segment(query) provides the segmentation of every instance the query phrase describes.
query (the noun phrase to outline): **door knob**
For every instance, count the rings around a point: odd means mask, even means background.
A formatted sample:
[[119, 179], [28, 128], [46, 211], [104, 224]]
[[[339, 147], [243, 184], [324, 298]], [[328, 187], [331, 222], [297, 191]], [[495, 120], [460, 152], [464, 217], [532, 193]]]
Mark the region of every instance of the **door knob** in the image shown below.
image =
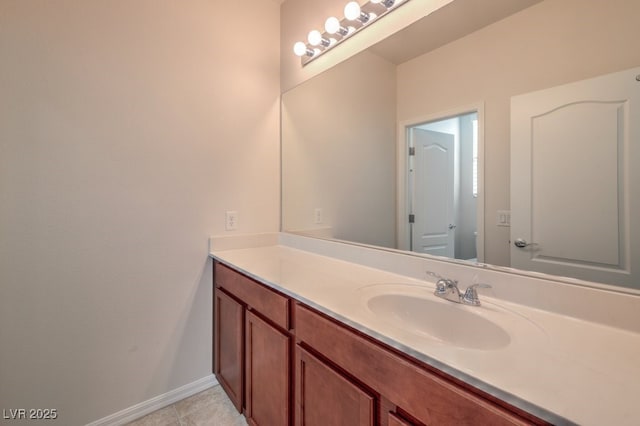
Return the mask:
[[457, 226], [453, 224], [449, 224], [448, 228], [451, 230], [455, 229], [456, 227]]
[[521, 238], [517, 238], [514, 242], [514, 245], [519, 248], [523, 248], [530, 245], [532, 244], [525, 242], [527, 241]]

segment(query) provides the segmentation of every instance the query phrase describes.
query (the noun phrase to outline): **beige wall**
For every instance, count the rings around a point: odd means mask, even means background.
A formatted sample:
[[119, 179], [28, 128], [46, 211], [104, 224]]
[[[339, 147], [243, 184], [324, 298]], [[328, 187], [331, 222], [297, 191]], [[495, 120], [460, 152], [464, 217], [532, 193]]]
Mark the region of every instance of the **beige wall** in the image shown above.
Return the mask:
[[510, 152], [509, 147], [510, 127], [509, 118], [510, 96], [599, 75], [640, 65], [640, 52], [635, 41], [640, 39], [640, 2], [625, 0], [548, 0], [432, 52], [398, 66], [398, 120], [402, 121], [434, 114], [483, 100], [485, 108], [485, 262], [502, 265], [509, 265], [509, 228], [496, 227], [496, 210], [509, 209]]
[[0, 408], [57, 408], [60, 419], [44, 423], [63, 426], [86, 424], [211, 374], [211, 265], [207, 258], [209, 235], [224, 233], [224, 210], [238, 210], [238, 233], [277, 230], [279, 221], [279, 3], [269, 0], [213, 1], [98, 0], [4, 0], [0, 1], [0, 285]]

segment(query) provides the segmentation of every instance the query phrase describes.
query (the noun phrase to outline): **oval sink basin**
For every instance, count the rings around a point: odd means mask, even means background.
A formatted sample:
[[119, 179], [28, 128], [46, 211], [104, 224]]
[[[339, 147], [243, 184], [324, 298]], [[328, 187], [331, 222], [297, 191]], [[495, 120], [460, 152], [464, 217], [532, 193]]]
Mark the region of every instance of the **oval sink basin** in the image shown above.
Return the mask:
[[442, 300], [431, 300], [427, 298], [409, 294], [390, 293], [372, 296], [367, 301], [367, 308], [381, 319], [395, 326], [416, 334], [448, 344], [469, 349], [492, 350], [507, 346], [511, 340], [509, 334], [501, 327], [495, 323], [471, 311], [471, 309], [482, 309], [474, 307], [469, 307]]

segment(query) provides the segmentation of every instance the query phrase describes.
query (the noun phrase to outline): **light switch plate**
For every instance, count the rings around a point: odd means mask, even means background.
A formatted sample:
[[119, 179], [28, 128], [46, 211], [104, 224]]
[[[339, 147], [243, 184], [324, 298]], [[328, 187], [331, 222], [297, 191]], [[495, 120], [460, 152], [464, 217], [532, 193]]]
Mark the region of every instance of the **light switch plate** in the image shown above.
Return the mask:
[[510, 227], [510, 210], [499, 210], [497, 211], [496, 224], [497, 226], [508, 227]]

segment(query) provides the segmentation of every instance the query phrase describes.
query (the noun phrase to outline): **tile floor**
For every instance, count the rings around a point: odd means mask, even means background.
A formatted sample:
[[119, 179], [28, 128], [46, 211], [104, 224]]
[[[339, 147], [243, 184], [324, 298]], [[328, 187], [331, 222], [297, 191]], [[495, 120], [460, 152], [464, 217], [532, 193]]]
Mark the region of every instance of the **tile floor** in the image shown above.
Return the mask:
[[218, 385], [156, 411], [128, 424], [127, 426], [247, 426], [245, 418], [237, 411], [220, 386]]

